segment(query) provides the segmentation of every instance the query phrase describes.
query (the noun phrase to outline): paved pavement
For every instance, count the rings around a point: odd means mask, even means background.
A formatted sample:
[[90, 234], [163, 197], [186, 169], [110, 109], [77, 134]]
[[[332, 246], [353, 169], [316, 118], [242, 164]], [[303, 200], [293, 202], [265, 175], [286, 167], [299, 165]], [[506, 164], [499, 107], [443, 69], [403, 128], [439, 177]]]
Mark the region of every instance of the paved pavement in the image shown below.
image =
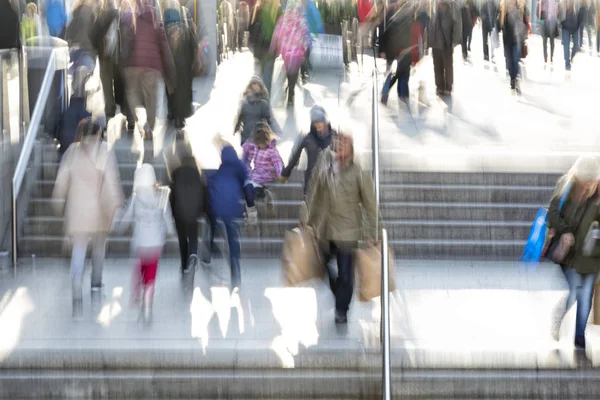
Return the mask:
[[[106, 262], [104, 277], [106, 298], [101, 308], [92, 310], [89, 295], [85, 293], [85, 318], [81, 323], [71, 320], [69, 271], [66, 262], [47, 259], [33, 260], [20, 266], [17, 278], [5, 272], [0, 280], [0, 364], [12, 365], [34, 349], [38, 349], [30, 357], [46, 358], [47, 352], [66, 351], [109, 351], [121, 349], [188, 349], [210, 355], [212, 351], [238, 351], [244, 348], [262, 350], [271, 357], [275, 367], [293, 367], [295, 358], [306, 352], [367, 350], [379, 348], [379, 298], [364, 304], [353, 299], [347, 328], [343, 329], [333, 324], [334, 298], [324, 283], [315, 280], [299, 288], [285, 288], [282, 284], [279, 262], [275, 260], [243, 260], [242, 293], [231, 296], [226, 288], [228, 281], [227, 265], [216, 259], [210, 271], [198, 270], [194, 282], [181, 282], [176, 260], [168, 259], [161, 262], [158, 275], [153, 326], [146, 327], [138, 321], [139, 312], [129, 306], [131, 260], [110, 260]], [[396, 353], [395, 362], [408, 367], [520, 367], [525, 368], [571, 366], [573, 329], [564, 328], [559, 337], [559, 327], [566, 299], [566, 284], [558, 268], [547, 264], [535, 270], [523, 268], [519, 263], [403, 261], [397, 261], [395, 278], [399, 289], [391, 295], [392, 345]], [[89, 271], [84, 284], [89, 286]]]

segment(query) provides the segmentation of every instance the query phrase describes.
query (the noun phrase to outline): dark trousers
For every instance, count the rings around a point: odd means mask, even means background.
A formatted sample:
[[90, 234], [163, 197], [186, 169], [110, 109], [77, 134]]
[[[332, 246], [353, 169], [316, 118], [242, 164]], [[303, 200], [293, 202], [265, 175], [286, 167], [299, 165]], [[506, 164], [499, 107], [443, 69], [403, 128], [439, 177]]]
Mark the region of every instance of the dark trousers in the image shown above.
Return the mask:
[[550, 61], [553, 62], [553, 57], [555, 45], [555, 34], [557, 27], [557, 21], [542, 21], [543, 25], [541, 30], [543, 43], [544, 62], [547, 62], [548, 58], [548, 48], [547, 50], [548, 40], [550, 43]]
[[[596, 49], [599, 54], [600, 52], [600, 27], [597, 27], [596, 38]], [[598, 12], [600, 12], [599, 10]]]
[[588, 39], [588, 46], [591, 50], [592, 46], [592, 42], [591, 27], [589, 24], [581, 24], [580, 28], [579, 29], [579, 44], [581, 48], [583, 47], [584, 29], [587, 31]]
[[472, 34], [473, 28], [466, 30], [463, 31], [462, 46], [461, 45], [462, 49], [463, 59], [467, 59], [471, 41]]
[[261, 71], [262, 77], [263, 82], [268, 92], [271, 93], [272, 80], [273, 76], [275, 59], [267, 55], [268, 56], [263, 56], [260, 60]]
[[451, 93], [453, 84], [453, 49], [433, 49], [432, 53], [434, 66], [435, 80], [438, 93], [439, 92], [447, 91]]
[[299, 71], [297, 71], [293, 73], [287, 73], [288, 87], [288, 103], [293, 103], [295, 96], [295, 89], [298, 79], [299, 75]]
[[198, 251], [198, 221], [190, 222], [179, 221], [176, 218], [175, 223], [178, 237], [182, 270], [186, 267], [190, 256], [193, 255], [197, 255]]
[[[239, 288], [241, 284], [241, 278], [240, 263], [241, 251], [239, 227], [235, 220], [221, 220], [225, 228], [225, 233], [229, 251], [231, 274], [231, 284], [232, 288], [238, 287]], [[212, 257], [212, 251], [214, 244], [214, 238], [218, 224], [218, 220], [212, 216], [209, 220], [209, 230], [208, 234], [204, 236], [204, 246], [207, 253], [203, 255], [203, 261], [210, 262]]]
[[490, 42], [489, 38], [492, 32], [491, 30], [484, 28], [482, 28], [483, 49], [484, 55], [484, 59], [485, 61], [489, 61], [490, 57]]
[[104, 95], [105, 107], [105, 114], [107, 120], [115, 116], [117, 104], [121, 106], [122, 114], [126, 116], [129, 125], [133, 125], [135, 122], [135, 118], [132, 111], [127, 103], [125, 93], [124, 81], [118, 66], [109, 58], [105, 59], [100, 57], [99, 64], [100, 78]]
[[[356, 248], [356, 243], [346, 243], [339, 245], [333, 242], [329, 242], [329, 248], [323, 249], [323, 258], [329, 277], [330, 285], [336, 300], [336, 310], [342, 312], [347, 312], [353, 295], [353, 253]], [[337, 261], [338, 273], [335, 277], [328, 264], [335, 255]]]

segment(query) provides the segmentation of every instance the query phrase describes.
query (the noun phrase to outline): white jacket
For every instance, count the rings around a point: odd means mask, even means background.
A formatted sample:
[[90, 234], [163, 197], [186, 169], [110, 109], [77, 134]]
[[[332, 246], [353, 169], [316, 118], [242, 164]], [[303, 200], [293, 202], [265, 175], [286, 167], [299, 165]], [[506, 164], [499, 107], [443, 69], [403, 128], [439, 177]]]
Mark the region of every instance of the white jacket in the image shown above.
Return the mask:
[[155, 249], [162, 248], [165, 243], [167, 235], [174, 235], [175, 231], [169, 199], [170, 190], [168, 188], [142, 187], [138, 187], [134, 192], [128, 202], [121, 218], [115, 218], [116, 223], [115, 228], [116, 231], [124, 231], [131, 223], [133, 226], [132, 251], [136, 251], [142, 249]]

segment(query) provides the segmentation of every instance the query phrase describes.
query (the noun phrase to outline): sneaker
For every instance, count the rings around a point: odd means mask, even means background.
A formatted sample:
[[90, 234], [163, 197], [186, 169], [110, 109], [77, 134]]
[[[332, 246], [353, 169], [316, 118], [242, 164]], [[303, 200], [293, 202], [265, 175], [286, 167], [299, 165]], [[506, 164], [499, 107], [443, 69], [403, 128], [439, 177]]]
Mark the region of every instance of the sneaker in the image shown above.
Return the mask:
[[335, 323], [338, 324], [347, 324], [347, 312], [341, 311], [336, 310], [335, 315]]
[[584, 336], [576, 336], [575, 339], [575, 344], [576, 348], [583, 349], [585, 349], [586, 345]]
[[275, 197], [272, 191], [267, 189], [265, 189], [265, 198], [267, 213], [270, 218], [275, 217], [276, 210], [275, 209]]
[[198, 259], [197, 255], [193, 254], [189, 256], [189, 257], [187, 265], [184, 267], [183, 272], [183, 273], [187, 273], [191, 271], [195, 271], [196, 268], [198, 263]]

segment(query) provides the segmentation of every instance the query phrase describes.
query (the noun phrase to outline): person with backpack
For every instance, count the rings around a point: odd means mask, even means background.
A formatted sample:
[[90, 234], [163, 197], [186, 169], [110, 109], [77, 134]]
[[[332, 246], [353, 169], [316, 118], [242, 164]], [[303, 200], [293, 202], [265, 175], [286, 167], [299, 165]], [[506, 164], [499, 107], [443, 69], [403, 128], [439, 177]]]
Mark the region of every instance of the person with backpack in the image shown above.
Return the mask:
[[198, 262], [198, 239], [199, 219], [205, 216], [208, 205], [208, 194], [205, 180], [194, 156], [190, 144], [182, 135], [178, 135], [174, 144], [174, 159], [167, 163], [170, 179], [170, 202], [178, 237], [182, 274], [196, 269]]
[[55, 184], [53, 193], [58, 215], [65, 215], [65, 233], [72, 245], [71, 264], [73, 318], [81, 318], [83, 311], [83, 296], [82, 291], [85, 260], [88, 246], [91, 241], [92, 253], [92, 262], [91, 285], [92, 299], [96, 304], [102, 299], [102, 278], [106, 241], [115, 214], [123, 202], [123, 196], [116, 157], [101, 137], [102, 129], [90, 117], [80, 122], [77, 128], [78, 141], [70, 145], [62, 158]]
[[244, 96], [241, 102], [234, 131], [237, 133], [241, 130], [241, 141], [242, 145], [251, 137], [257, 124], [262, 121], [266, 121], [276, 133], [281, 134], [281, 129], [273, 114], [272, 108], [269, 99], [269, 93], [260, 77], [254, 75], [245, 89], [243, 96]]
[[597, 159], [591, 156], [581, 156], [569, 171], [558, 181], [548, 208], [548, 227], [555, 232], [547, 252], [552, 254], [554, 246], [561, 246], [564, 250], [565, 258], [553, 260], [561, 265], [569, 286], [569, 294], [566, 306], [567, 311], [577, 303], [575, 342], [576, 347], [585, 348], [585, 330], [592, 304], [593, 290], [596, 279], [600, 270], [600, 245], [592, 243], [592, 250], [586, 249], [586, 244], [591, 227], [596, 222], [600, 221], [600, 198], [598, 190], [598, 182], [600, 178], [600, 165]]
[[240, 263], [241, 251], [239, 227], [237, 220], [244, 216], [244, 199], [247, 209], [246, 215], [248, 223], [255, 224], [257, 220], [257, 213], [254, 201], [252, 184], [248, 182], [248, 175], [245, 167], [239, 158], [234, 148], [229, 143], [222, 143], [221, 158], [222, 163], [217, 172], [208, 179], [209, 206], [208, 210], [210, 225], [209, 233], [204, 236], [204, 246], [206, 251], [202, 257], [203, 264], [211, 264], [213, 244], [218, 222], [222, 222], [225, 228], [225, 234], [228, 245], [228, 249], [231, 274], [231, 290], [241, 289], [241, 267]]
[[451, 96], [453, 88], [453, 57], [454, 47], [462, 43], [462, 22], [460, 8], [454, 0], [439, 0], [432, 16], [429, 22], [428, 33], [428, 44], [432, 49], [436, 88], [437, 96]]
[[129, 225], [133, 224], [133, 235], [131, 243], [132, 252], [138, 258], [133, 270], [131, 305], [139, 306], [141, 301], [143, 319], [146, 323], [150, 323], [152, 319], [152, 311], [156, 277], [158, 266], [166, 238], [175, 234], [169, 200], [169, 189], [158, 187], [154, 169], [150, 164], [144, 164], [135, 170], [133, 192], [124, 209], [122, 216], [116, 219], [113, 229], [118, 232], [123, 232]]

